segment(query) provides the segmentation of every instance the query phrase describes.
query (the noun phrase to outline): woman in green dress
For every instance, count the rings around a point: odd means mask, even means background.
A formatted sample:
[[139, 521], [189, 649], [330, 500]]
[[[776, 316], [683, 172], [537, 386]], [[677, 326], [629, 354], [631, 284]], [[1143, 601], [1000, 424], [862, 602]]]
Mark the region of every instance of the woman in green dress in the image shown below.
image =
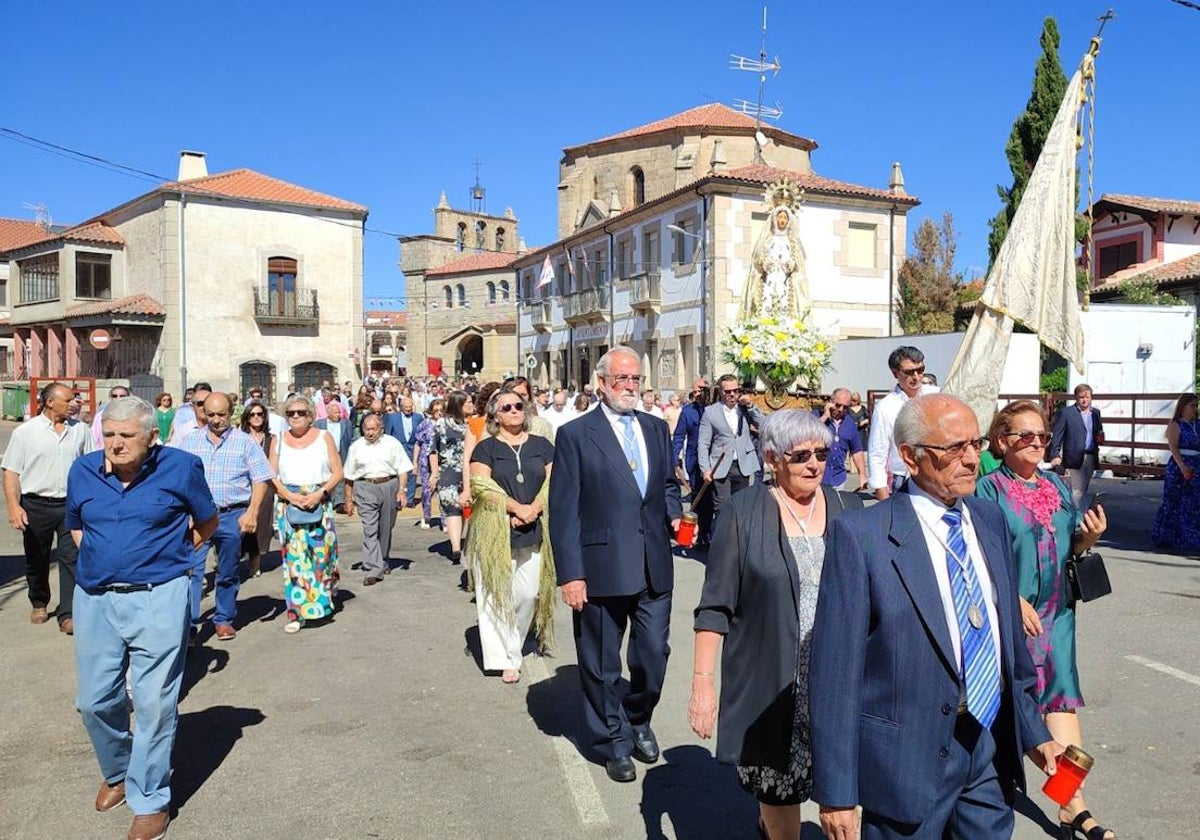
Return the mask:
[[[978, 482], [976, 495], [998, 501], [1005, 513], [1012, 536], [1025, 639], [1037, 671], [1038, 702], [1048, 728], [1058, 743], [1081, 745], [1081, 732], [1076, 710], [1084, 704], [1076, 665], [1075, 614], [1065, 574], [1065, 562], [1072, 556], [1088, 552], [1107, 527], [1105, 513], [1099, 506], [1082, 513], [1073, 505], [1071, 492], [1055, 474], [1038, 469], [1050, 439], [1044, 414], [1036, 403], [1018, 400], [996, 414], [990, 430], [991, 449], [1003, 458], [999, 468]], [[1079, 794], [1064, 808], [1060, 809], [1060, 835], [1069, 840], [1081, 834], [1086, 840], [1113, 840], [1115, 833], [1095, 823]]]
[[165, 444], [169, 438], [176, 411], [173, 405], [173, 396], [167, 392], [159, 393], [155, 403], [156, 407], [155, 415], [160, 435], [159, 442]]

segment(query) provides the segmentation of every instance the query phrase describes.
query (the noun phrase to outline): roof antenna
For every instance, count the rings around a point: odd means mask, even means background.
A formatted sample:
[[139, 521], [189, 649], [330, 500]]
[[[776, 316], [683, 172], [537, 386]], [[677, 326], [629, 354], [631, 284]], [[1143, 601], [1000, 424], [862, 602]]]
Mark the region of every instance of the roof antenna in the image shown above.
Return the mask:
[[22, 203], [25, 209], [34, 211], [35, 215], [35, 223], [46, 232], [51, 232], [53, 225], [53, 219], [48, 209], [44, 203]]
[[757, 102], [741, 99], [734, 99], [734, 109], [741, 113], [755, 117], [755, 163], [765, 165], [766, 161], [761, 152], [769, 140], [761, 130], [763, 119], [778, 121], [784, 112], [778, 100], [773, 107], [763, 103], [768, 71], [772, 71], [777, 76], [781, 68], [779, 56], [768, 62], [766, 47], [767, 21], [767, 7], [764, 6], [763, 11], [759, 58], [754, 59], [731, 53], [730, 69], [759, 73], [759, 86]]

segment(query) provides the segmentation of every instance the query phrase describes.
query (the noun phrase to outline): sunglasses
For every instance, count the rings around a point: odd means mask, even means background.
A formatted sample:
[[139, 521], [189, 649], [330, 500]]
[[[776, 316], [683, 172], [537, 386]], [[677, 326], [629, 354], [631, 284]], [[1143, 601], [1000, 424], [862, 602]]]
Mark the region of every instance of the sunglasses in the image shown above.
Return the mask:
[[1006, 433], [1006, 437], [1015, 437], [1022, 445], [1029, 445], [1033, 443], [1035, 439], [1043, 445], [1048, 444], [1052, 436], [1049, 432], [1036, 432], [1029, 430], [1024, 430], [1020, 432], [1012, 432]]
[[266, 417], [265, 413], [261, 411], [252, 411], [248, 413], [248, 417]]
[[923, 375], [927, 368], [923, 365], [918, 367], [907, 369], [901, 368], [897, 370], [897, 373], [902, 376], [910, 377]]
[[520, 412], [524, 411], [525, 405], [523, 402], [516, 402], [503, 405], [498, 405], [496, 409], [497, 413], [516, 412]]
[[202, 400], [195, 400], [191, 403], [195, 406], [203, 406], [205, 401], [206, 400], [200, 399]]
[[285, 414], [289, 417], [305, 417], [310, 413], [306, 410], [288, 410]]
[[813, 450], [805, 449], [785, 453], [781, 456], [782, 460], [788, 463], [801, 465], [807, 463], [812, 457], [816, 457], [817, 462], [822, 463], [826, 462], [829, 456], [830, 452], [829, 448], [818, 448]]

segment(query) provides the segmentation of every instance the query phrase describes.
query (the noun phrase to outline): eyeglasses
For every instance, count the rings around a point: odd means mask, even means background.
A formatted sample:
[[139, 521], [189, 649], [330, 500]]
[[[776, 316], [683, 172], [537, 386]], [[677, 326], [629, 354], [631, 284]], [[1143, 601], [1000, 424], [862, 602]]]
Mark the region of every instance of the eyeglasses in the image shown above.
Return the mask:
[[248, 412], [248, 416], [253, 418], [254, 417], [266, 417], [265, 413], [261, 411], [252, 411]]
[[608, 375], [603, 378], [619, 386], [630, 384], [640, 385], [644, 380], [643, 375], [633, 374], [617, 374], [613, 375]]
[[827, 461], [830, 453], [829, 448], [818, 448], [813, 450], [803, 449], [783, 454], [781, 458], [785, 461], [792, 464], [806, 464], [814, 455], [818, 463], [823, 463]]
[[128, 393], [110, 393], [110, 398], [112, 399], [125, 398], [131, 395]]
[[195, 406], [203, 406], [205, 401], [204, 399], [199, 399], [201, 400], [195, 400], [191, 403]]
[[308, 410], [300, 409], [295, 410], [290, 410], [286, 411], [286, 415], [290, 418], [297, 417], [305, 417], [309, 414]]
[[922, 365], [921, 366], [907, 369], [903, 368], [898, 368], [897, 373], [901, 376], [909, 377], [920, 376], [924, 374], [926, 370], [926, 366]]
[[516, 402], [503, 405], [497, 405], [496, 409], [497, 413], [518, 412], [523, 412], [525, 407], [524, 402]]
[[1015, 437], [1022, 445], [1029, 445], [1033, 443], [1035, 439], [1043, 445], [1048, 444], [1052, 436], [1049, 432], [1036, 432], [1029, 430], [1024, 430], [1019, 432], [1012, 432], [1006, 433], [1006, 437]]
[[968, 447], [978, 452], [982, 452], [989, 444], [988, 438], [984, 437], [974, 439], [961, 441], [946, 445], [938, 445], [923, 443], [915, 445], [920, 448], [930, 449], [946, 453], [949, 457], [957, 459], [963, 457]]

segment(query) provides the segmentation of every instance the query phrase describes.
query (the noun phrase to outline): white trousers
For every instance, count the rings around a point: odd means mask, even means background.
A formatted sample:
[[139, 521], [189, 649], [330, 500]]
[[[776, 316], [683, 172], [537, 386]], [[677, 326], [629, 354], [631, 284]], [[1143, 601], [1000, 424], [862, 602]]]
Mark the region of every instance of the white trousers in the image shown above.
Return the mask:
[[534, 616], [540, 580], [541, 554], [532, 547], [513, 549], [511, 589], [508, 599], [513, 608], [511, 622], [498, 613], [492, 593], [482, 590], [483, 577], [478, 565], [475, 572], [477, 613], [484, 667], [486, 671], [519, 670], [522, 662], [522, 648]]

